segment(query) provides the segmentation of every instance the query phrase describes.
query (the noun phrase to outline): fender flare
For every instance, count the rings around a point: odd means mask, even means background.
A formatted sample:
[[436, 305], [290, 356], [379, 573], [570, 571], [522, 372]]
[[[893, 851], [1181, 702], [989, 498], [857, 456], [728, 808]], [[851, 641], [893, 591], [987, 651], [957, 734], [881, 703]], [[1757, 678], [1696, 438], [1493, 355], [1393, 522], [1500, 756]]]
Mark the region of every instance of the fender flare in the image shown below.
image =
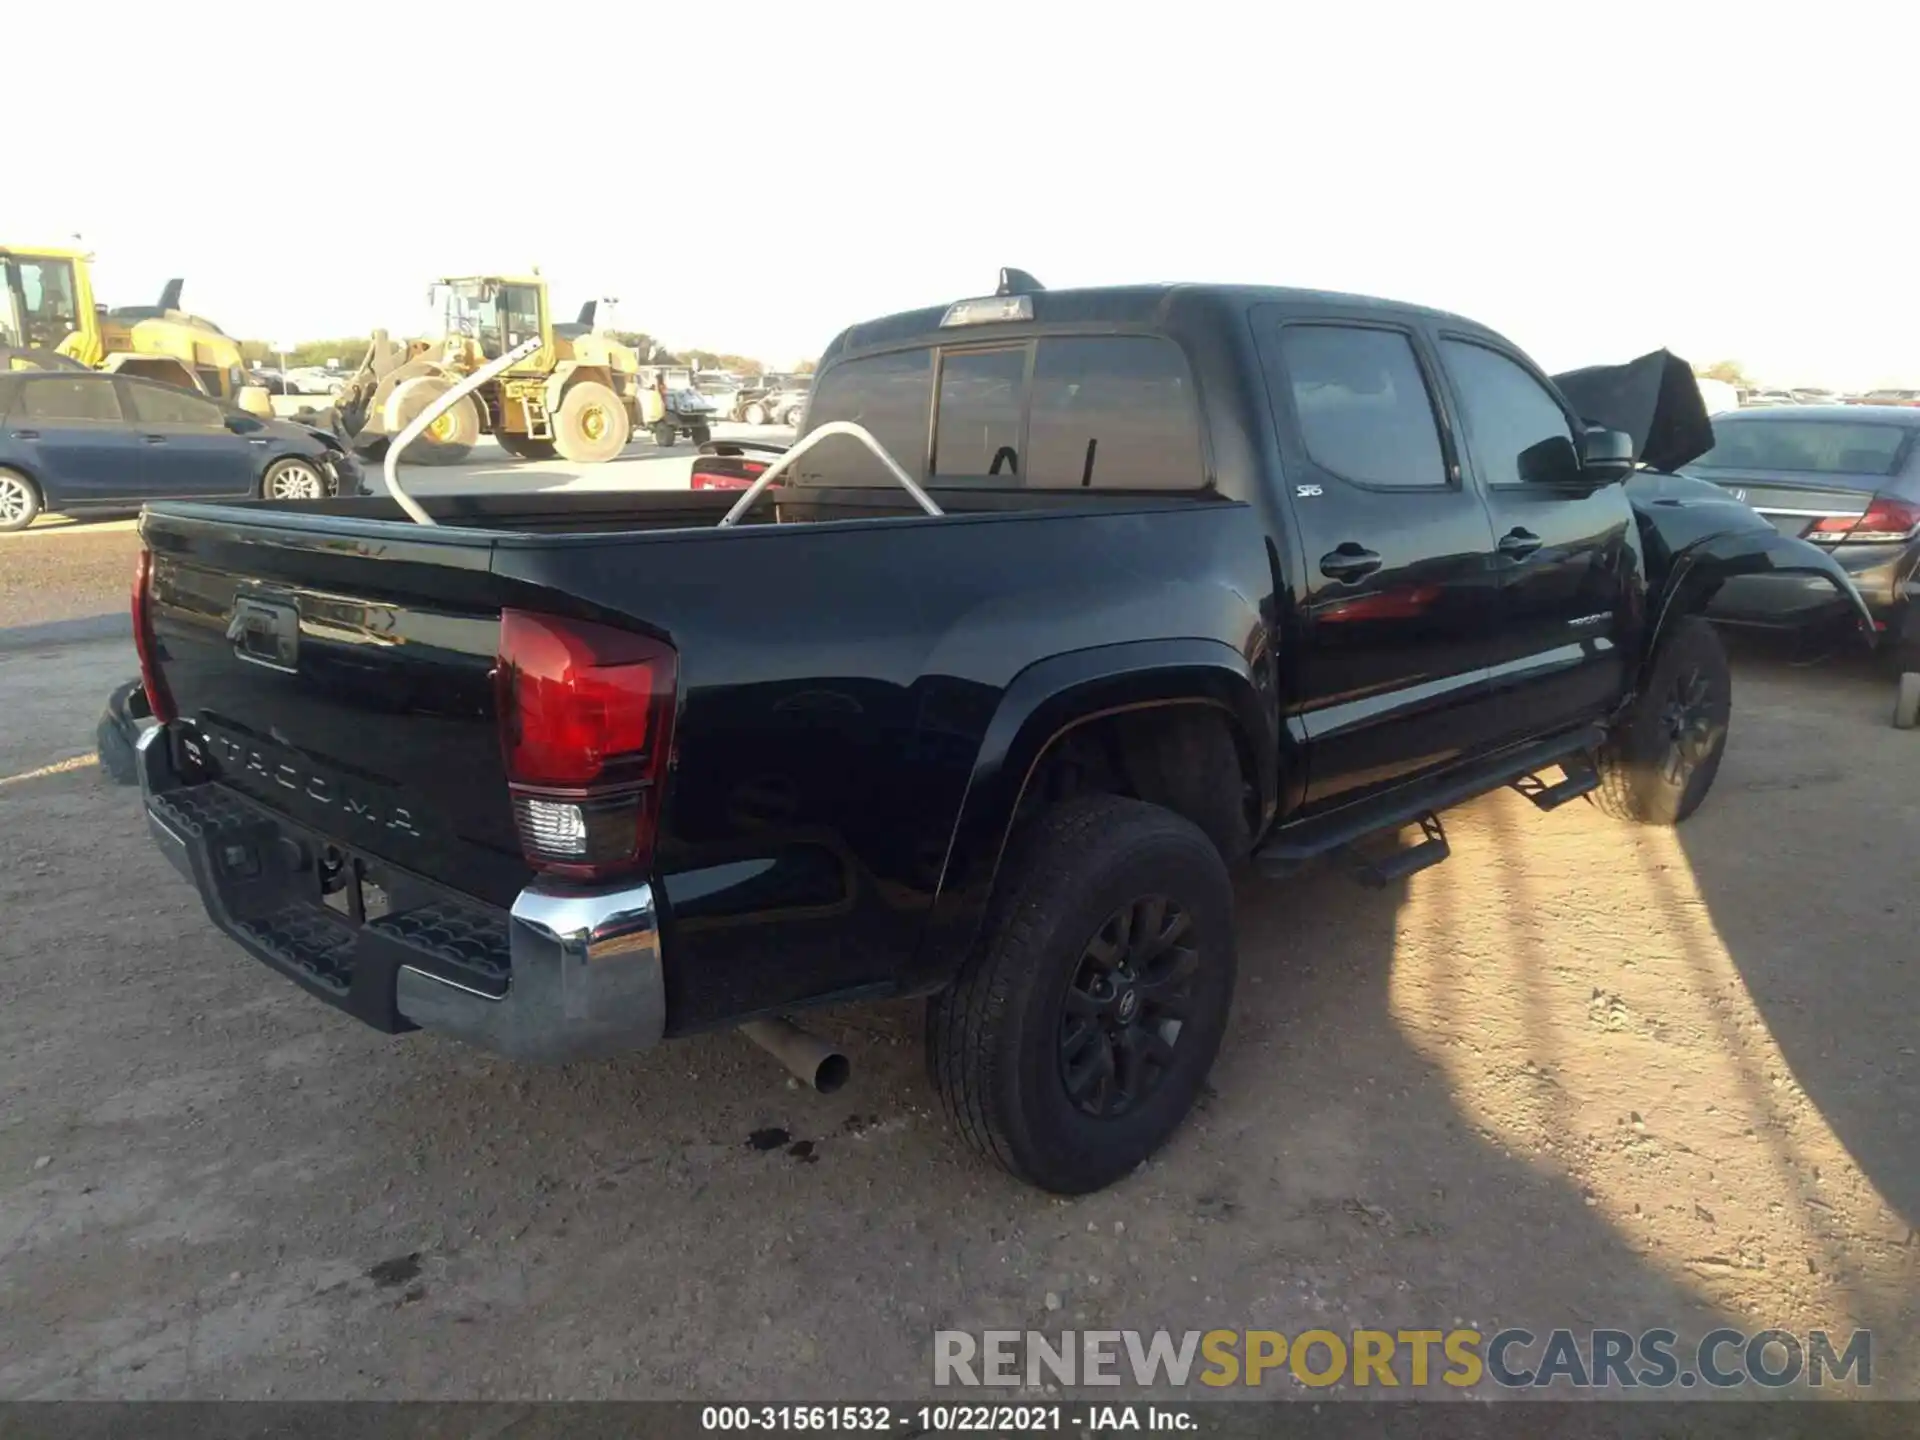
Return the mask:
[[574, 359], [561, 361], [543, 384], [543, 398], [550, 414], [557, 412], [571, 386], [582, 379], [595, 380], [607, 386], [625, 404], [629, 398], [621, 392], [609, 367], [593, 362]]
[[1650, 640], [1640, 663], [1643, 676], [1676, 622], [1683, 616], [1703, 611], [1726, 580], [1750, 574], [1810, 574], [1827, 579], [1840, 598], [1852, 605], [1857, 623], [1869, 642], [1876, 633], [1872, 615], [1853, 581], [1831, 555], [1805, 540], [1768, 530], [1721, 531], [1698, 539], [1674, 556], [1652, 609], [1654, 619]]
[[568, 384], [579, 370], [585, 368], [579, 360], [570, 359], [559, 362], [543, 383], [542, 390], [542, 399], [550, 415], [558, 409]]
[[1055, 742], [1081, 725], [1118, 713], [1177, 705], [1204, 705], [1222, 712], [1255, 775], [1262, 817], [1271, 813], [1279, 790], [1278, 707], [1271, 684], [1262, 679], [1245, 655], [1226, 642], [1197, 638], [1130, 642], [1076, 651], [1037, 662], [1018, 674], [1004, 692], [983, 736], [951, 835], [941, 879], [910, 982], [914, 988], [928, 988], [948, 980], [975, 940], [998, 875], [1023, 796], [1042, 757]]

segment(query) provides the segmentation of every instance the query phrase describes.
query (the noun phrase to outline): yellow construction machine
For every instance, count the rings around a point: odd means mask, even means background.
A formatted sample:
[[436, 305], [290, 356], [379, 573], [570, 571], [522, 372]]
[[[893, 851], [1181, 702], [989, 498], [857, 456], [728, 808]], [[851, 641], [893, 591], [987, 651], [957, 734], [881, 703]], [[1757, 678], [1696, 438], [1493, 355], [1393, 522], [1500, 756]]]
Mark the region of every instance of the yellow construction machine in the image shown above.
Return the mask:
[[269, 410], [266, 392], [249, 382], [239, 343], [209, 321], [179, 310], [180, 279], [169, 280], [156, 306], [110, 309], [95, 302], [88, 255], [74, 250], [0, 245], [0, 370], [72, 367], [124, 372], [198, 391], [259, 413]]
[[482, 434], [491, 434], [509, 454], [523, 458], [560, 457], [580, 464], [610, 460], [621, 452], [636, 425], [651, 426], [661, 397], [639, 384], [640, 356], [596, 327], [597, 302], [588, 302], [574, 323], [553, 322], [546, 284], [540, 277], [493, 275], [441, 279], [430, 288], [430, 300], [438, 308], [442, 335], [436, 340], [395, 341], [377, 330], [360, 367], [335, 401], [335, 425], [362, 453], [377, 453], [435, 398], [528, 339], [538, 337], [540, 348], [444, 412], [406, 452], [408, 460], [438, 464], [459, 463]]

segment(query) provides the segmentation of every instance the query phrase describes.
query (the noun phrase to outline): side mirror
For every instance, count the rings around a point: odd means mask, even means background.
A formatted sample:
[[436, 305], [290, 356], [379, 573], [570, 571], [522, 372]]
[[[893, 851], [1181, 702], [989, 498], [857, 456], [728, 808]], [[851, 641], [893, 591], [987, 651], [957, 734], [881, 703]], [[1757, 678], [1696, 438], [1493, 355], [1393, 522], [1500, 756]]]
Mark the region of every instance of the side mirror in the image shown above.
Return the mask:
[[1603, 483], [1624, 478], [1632, 473], [1635, 462], [1633, 437], [1625, 432], [1602, 428], [1590, 428], [1582, 435], [1581, 467], [1587, 478]]
[[273, 414], [269, 392], [264, 386], [250, 385], [239, 388], [235, 395], [235, 402], [239, 409], [251, 415], [270, 418]]
[[1583, 471], [1580, 456], [1570, 438], [1556, 435], [1540, 441], [1520, 452], [1517, 458], [1518, 478], [1527, 484], [1560, 485], [1587, 483], [1593, 478]]

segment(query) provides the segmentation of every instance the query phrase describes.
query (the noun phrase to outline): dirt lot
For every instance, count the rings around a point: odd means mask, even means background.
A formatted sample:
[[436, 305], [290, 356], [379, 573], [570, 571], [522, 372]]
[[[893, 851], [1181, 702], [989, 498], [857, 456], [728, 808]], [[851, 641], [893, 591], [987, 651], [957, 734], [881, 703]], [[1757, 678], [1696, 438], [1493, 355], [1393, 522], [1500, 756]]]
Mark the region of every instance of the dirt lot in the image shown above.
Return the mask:
[[[1708, 808], [1678, 833], [1620, 826], [1579, 805], [1549, 816], [1504, 793], [1453, 817], [1454, 860], [1384, 894], [1323, 874], [1242, 889], [1242, 988], [1210, 1099], [1162, 1158], [1110, 1192], [1068, 1204], [1022, 1189], [963, 1153], [931, 1111], [911, 1006], [841, 1013], [822, 1022], [854, 1055], [853, 1084], [828, 1100], [797, 1091], [761, 1052], [724, 1034], [616, 1063], [553, 1072], [518, 1069], [430, 1037], [384, 1038], [312, 1002], [213, 934], [193, 897], [145, 840], [133, 796], [79, 766], [103, 692], [131, 666], [119, 645], [0, 653], [0, 914], [6, 1002], [0, 1023], [0, 1393], [12, 1397], [903, 1397], [928, 1390], [934, 1328], [1549, 1327], [1875, 1329], [1875, 1393], [1920, 1395], [1913, 1331], [1920, 1282], [1914, 855], [1920, 851], [1920, 737], [1888, 728], [1889, 682], [1861, 667], [1799, 671], [1763, 657], [1740, 664], [1733, 744]], [[791, 1142], [762, 1150], [748, 1137], [774, 1128]]]

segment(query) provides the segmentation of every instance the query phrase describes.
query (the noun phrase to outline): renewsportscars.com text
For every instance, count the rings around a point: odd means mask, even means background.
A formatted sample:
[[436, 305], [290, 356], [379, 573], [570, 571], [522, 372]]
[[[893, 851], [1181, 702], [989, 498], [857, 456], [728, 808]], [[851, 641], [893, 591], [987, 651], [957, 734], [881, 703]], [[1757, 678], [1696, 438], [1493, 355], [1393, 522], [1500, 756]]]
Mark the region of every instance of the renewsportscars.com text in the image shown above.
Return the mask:
[[1459, 1330], [1309, 1330], [1293, 1335], [1267, 1330], [1152, 1331], [937, 1331], [934, 1338], [934, 1384], [943, 1387], [1097, 1386], [1101, 1385], [1243, 1387], [1293, 1383], [1319, 1389], [1341, 1384], [1370, 1389], [1470, 1388], [1486, 1380], [1507, 1389], [1637, 1389], [1820, 1386], [1850, 1382], [1864, 1388], [1872, 1384], [1872, 1333], [1854, 1330], [1838, 1346], [1826, 1332], [1716, 1330], [1685, 1346], [1674, 1330], [1556, 1329], [1540, 1334], [1517, 1327], [1491, 1333]]

